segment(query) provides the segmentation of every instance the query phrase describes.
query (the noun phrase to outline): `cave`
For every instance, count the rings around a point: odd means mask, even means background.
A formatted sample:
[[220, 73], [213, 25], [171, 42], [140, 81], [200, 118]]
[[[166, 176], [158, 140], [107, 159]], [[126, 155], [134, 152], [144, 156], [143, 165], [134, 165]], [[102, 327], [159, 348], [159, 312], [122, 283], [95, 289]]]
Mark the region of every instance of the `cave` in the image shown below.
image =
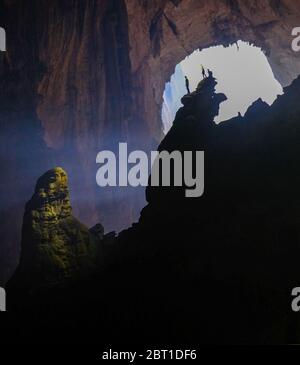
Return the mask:
[[[16, 343], [16, 338], [44, 340], [95, 342], [95, 331], [109, 343], [124, 341], [128, 343], [191, 343], [195, 339], [201, 343], [270, 344], [299, 342], [299, 319], [291, 309], [291, 288], [298, 286], [300, 249], [299, 238], [299, 190], [300, 178], [299, 127], [300, 57], [293, 49], [292, 31], [300, 17], [300, 6], [293, 0], [218, 0], [207, 2], [194, 0], [0, 0], [0, 23], [5, 31], [6, 51], [0, 53], [0, 155], [2, 163], [0, 239], [0, 287], [5, 286], [9, 304], [16, 315], [5, 329], [6, 337]], [[224, 117], [218, 113], [226, 99], [216, 80], [218, 70], [205, 61], [206, 76], [195, 88], [190, 77], [191, 91], [182, 97], [167, 125], [162, 117], [165, 87], [180, 64], [194, 54], [214, 50], [235, 50], [245, 46], [259, 51], [271, 76], [273, 92], [269, 99], [258, 93], [243, 107]], [[148, 185], [139, 189], [97, 185], [97, 157], [101, 151], [116, 152], [125, 141], [129, 151], [161, 151], [197, 153], [205, 151], [205, 164], [190, 164], [189, 180], [177, 185]], [[199, 165], [205, 169], [205, 182], [201, 179], [194, 199], [185, 199], [185, 190]]]
[[[2, 126], [1, 143], [2, 154], [10, 154], [11, 160], [7, 163], [3, 186], [2, 223], [1, 238], [4, 243], [1, 247], [1, 262], [9, 262], [1, 265], [0, 281], [5, 282], [18, 262], [23, 206], [30, 196], [37, 177], [54, 165], [62, 166], [68, 171], [74, 211], [79, 219], [90, 226], [101, 221], [108, 230], [114, 229], [118, 231], [128, 226], [138, 218], [140, 210], [144, 205], [143, 191], [139, 196], [112, 191], [103, 192], [97, 189], [95, 178], [96, 171], [95, 156], [98, 151], [107, 148], [115, 150], [114, 141], [126, 141], [134, 149], [155, 149], [163, 136], [161, 109], [165, 84], [170, 78], [177, 64], [196, 49], [202, 50], [217, 45], [227, 46], [241, 40], [255, 45], [263, 50], [270, 64], [275, 77], [282, 86], [289, 85], [299, 74], [300, 57], [291, 48], [291, 31], [299, 17], [300, 6], [291, 0], [280, 1], [266, 0], [259, 2], [250, 1], [246, 3], [240, 0], [203, 3], [190, 0], [178, 1], [164, 0], [153, 2], [138, 0], [103, 0], [95, 2], [83, 1], [60, 1], [32, 0], [29, 6], [27, 1], [1, 1], [0, 23], [6, 31], [6, 52], [0, 53], [1, 113]], [[13, 231], [8, 229], [12, 216], [16, 226]], [[15, 206], [14, 213], [9, 209]]]

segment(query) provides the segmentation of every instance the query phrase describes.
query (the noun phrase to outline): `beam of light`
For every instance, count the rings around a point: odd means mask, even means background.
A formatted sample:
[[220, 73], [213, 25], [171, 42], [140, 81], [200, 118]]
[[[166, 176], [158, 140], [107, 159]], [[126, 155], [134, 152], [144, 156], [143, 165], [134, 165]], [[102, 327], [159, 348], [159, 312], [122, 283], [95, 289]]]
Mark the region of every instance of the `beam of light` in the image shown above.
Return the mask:
[[189, 79], [191, 91], [195, 90], [198, 83], [202, 78], [201, 71], [201, 64], [206, 69], [210, 69], [218, 82], [216, 91], [224, 93], [228, 99], [220, 105], [220, 110], [219, 114], [215, 119], [216, 124], [236, 116], [240, 113], [243, 116], [251, 104], [260, 98], [270, 105], [276, 100], [277, 96], [283, 93], [282, 85], [275, 79], [269, 63], [263, 51], [259, 48], [248, 44], [242, 41], [236, 43], [228, 47], [218, 46], [205, 49], [201, 51], [197, 50], [177, 65], [175, 71], [170, 80], [166, 85], [163, 97], [162, 117], [164, 133], [167, 133], [171, 126], [176, 112], [181, 105], [180, 100], [182, 96], [186, 93], [184, 77], [186, 75]]

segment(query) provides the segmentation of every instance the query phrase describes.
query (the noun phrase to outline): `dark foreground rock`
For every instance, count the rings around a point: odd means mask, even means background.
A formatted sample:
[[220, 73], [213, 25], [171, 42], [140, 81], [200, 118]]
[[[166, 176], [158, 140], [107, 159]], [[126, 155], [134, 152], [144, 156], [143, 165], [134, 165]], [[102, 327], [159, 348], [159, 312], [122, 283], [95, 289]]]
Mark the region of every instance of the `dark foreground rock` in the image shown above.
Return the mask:
[[[300, 327], [299, 314], [291, 311], [291, 290], [300, 284], [300, 223], [300, 106], [298, 100], [300, 89], [300, 79], [296, 80], [271, 107], [260, 101], [251, 107], [244, 118], [236, 118], [217, 126], [212, 122], [224, 97], [214, 93], [215, 80], [209, 76], [196, 92], [185, 97], [183, 107], [178, 111], [172, 128], [160, 145], [158, 150], [205, 151], [205, 194], [198, 198], [184, 198], [184, 187], [148, 187], [146, 193], [148, 204], [142, 211], [139, 222], [123, 232], [116, 238], [112, 235], [107, 236], [103, 245], [103, 265], [86, 279], [77, 280], [64, 287], [40, 288], [23, 297], [15, 293], [9, 296], [9, 306], [14, 314], [14, 322], [9, 329], [13, 337], [16, 332], [21, 338], [36, 339], [41, 332], [56, 342], [140, 343], [145, 345], [156, 344], [173, 345], [192, 344], [295, 343], [300, 342]], [[79, 240], [80, 229], [70, 240], [70, 244]], [[91, 230], [102, 236], [101, 226]], [[30, 228], [32, 224], [25, 224], [24, 233]]]

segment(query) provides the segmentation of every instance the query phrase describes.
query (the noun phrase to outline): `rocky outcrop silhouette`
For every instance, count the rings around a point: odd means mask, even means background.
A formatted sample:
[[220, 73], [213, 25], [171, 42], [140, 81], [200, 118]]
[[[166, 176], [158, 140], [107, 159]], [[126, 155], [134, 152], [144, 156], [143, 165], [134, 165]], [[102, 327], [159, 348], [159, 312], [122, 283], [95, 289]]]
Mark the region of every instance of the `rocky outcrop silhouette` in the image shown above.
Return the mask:
[[[160, 329], [161, 338], [171, 338], [176, 342], [183, 338], [188, 342], [198, 341], [212, 343], [297, 343], [300, 339], [300, 323], [296, 313], [291, 310], [291, 290], [296, 286], [300, 272], [299, 259], [300, 255], [299, 226], [300, 126], [299, 122], [300, 110], [297, 99], [300, 89], [300, 78], [294, 81], [275, 102], [271, 107], [259, 100], [250, 107], [244, 118], [238, 117], [216, 126], [212, 121], [224, 96], [214, 93], [215, 79], [211, 76], [200, 83], [195, 92], [183, 97], [182, 102], [184, 106], [178, 110], [172, 127], [158, 148], [159, 151], [205, 151], [205, 187], [203, 197], [184, 199], [182, 187], [148, 186], [146, 192], [148, 204], [142, 211], [139, 224], [119, 235], [119, 246], [137, 245], [134, 250], [138, 264], [130, 270], [137, 272], [142, 279], [136, 280], [143, 286], [142, 290], [145, 299], [144, 305], [158, 320], [149, 326], [155, 333], [155, 326]], [[148, 291], [152, 296], [150, 300], [147, 295]]]

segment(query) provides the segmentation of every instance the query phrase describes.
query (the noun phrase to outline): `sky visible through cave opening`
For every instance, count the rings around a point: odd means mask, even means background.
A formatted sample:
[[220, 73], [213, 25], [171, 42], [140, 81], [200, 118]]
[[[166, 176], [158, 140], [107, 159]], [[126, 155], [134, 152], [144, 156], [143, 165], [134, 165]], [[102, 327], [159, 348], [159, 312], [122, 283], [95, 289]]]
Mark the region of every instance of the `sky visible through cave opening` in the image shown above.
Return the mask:
[[202, 79], [201, 70], [201, 64], [206, 70], [210, 69], [218, 82], [215, 92], [221, 92], [225, 94], [228, 99], [220, 105], [219, 115], [215, 117], [215, 122], [219, 123], [237, 116], [239, 112], [243, 116], [251, 104], [259, 98], [271, 105], [276, 100], [277, 96], [283, 93], [282, 86], [275, 78], [270, 65], [263, 51], [258, 47], [256, 47], [242, 41], [236, 43], [228, 47], [218, 46], [205, 49], [201, 51], [197, 50], [177, 65], [174, 73], [166, 84], [163, 96], [162, 118], [164, 134], [168, 132], [172, 125], [176, 112], [182, 105], [180, 101], [181, 97], [187, 93], [185, 86], [184, 76], [188, 76], [190, 87], [190, 92], [194, 91], [198, 83]]

